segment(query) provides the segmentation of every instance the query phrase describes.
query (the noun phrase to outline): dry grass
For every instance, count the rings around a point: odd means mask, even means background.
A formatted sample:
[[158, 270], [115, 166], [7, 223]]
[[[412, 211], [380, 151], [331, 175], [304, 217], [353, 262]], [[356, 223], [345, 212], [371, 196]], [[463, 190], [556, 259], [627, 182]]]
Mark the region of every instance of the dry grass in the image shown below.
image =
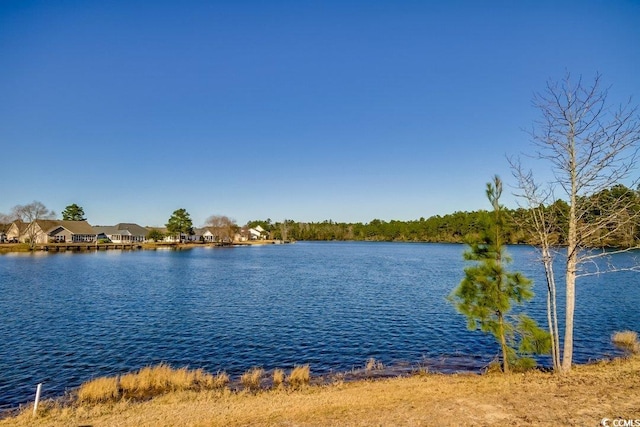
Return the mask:
[[16, 417], [0, 420], [0, 426], [77, 426], [81, 425], [104, 426], [172, 426], [176, 425], [199, 426], [347, 426], [428, 426], [432, 425], [453, 426], [461, 425], [478, 426], [516, 425], [523, 426], [598, 425], [602, 418], [617, 419], [638, 419], [640, 404], [640, 355], [629, 358], [576, 367], [570, 373], [563, 375], [534, 371], [520, 374], [456, 375], [433, 374], [375, 381], [362, 381], [329, 386], [308, 387], [298, 392], [282, 389], [259, 393], [236, 393], [229, 391], [182, 391], [167, 394], [146, 402], [119, 401], [114, 403], [57, 407], [45, 404], [37, 419], [32, 419], [29, 407]]
[[161, 364], [153, 367], [146, 367], [137, 372], [124, 375], [120, 378], [120, 386], [123, 396], [127, 398], [144, 399], [172, 391], [195, 389], [210, 382], [211, 375], [205, 373], [201, 370], [190, 371], [186, 368], [174, 369], [165, 364]]
[[424, 366], [420, 365], [415, 371], [415, 375], [420, 376], [425, 376], [429, 375], [429, 368], [426, 366]]
[[171, 392], [187, 390], [223, 389], [229, 382], [229, 378], [224, 372], [214, 376], [201, 370], [190, 370], [186, 368], [174, 369], [164, 363], [156, 366], [143, 368], [136, 372], [129, 373], [119, 377], [108, 377], [98, 378], [81, 385], [78, 391], [78, 401], [83, 402], [105, 402], [117, 400], [121, 398], [142, 400]]
[[279, 368], [274, 370], [273, 375], [273, 386], [274, 388], [278, 388], [282, 386], [284, 382], [285, 378], [285, 373], [281, 368], [280, 370]]
[[375, 359], [376, 358], [370, 357], [367, 361], [365, 365], [365, 371], [369, 372], [383, 370], [384, 366], [382, 362]]
[[296, 366], [290, 373], [288, 379], [288, 383], [294, 388], [299, 388], [309, 384], [310, 380], [310, 369], [309, 365], [304, 365], [302, 366]]
[[617, 346], [626, 351], [636, 354], [640, 353], [640, 343], [638, 340], [638, 336], [637, 332], [633, 331], [623, 331], [621, 332], [615, 332], [612, 337], [612, 342]]
[[217, 390], [223, 389], [227, 387], [230, 381], [229, 375], [224, 372], [218, 372], [215, 376], [211, 376], [211, 380], [207, 384], [207, 388]]
[[31, 250], [29, 244], [21, 243], [13, 243], [9, 244], [0, 244], [0, 253], [21, 252], [30, 252]]
[[253, 391], [260, 389], [261, 381], [264, 374], [264, 370], [262, 368], [254, 367], [242, 374], [240, 381], [244, 388], [248, 390]]
[[118, 381], [118, 377], [101, 377], [82, 384], [78, 391], [78, 400], [83, 403], [90, 402], [102, 402], [115, 400], [120, 396]]

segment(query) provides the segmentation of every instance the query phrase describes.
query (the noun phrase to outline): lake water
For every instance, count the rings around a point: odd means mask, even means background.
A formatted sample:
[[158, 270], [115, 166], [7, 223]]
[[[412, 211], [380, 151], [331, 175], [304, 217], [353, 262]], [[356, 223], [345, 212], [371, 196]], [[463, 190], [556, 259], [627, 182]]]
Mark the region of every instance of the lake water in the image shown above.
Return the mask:
[[[37, 384], [43, 381], [43, 397], [55, 397], [93, 377], [122, 373], [165, 361], [175, 367], [203, 368], [211, 372], [224, 371], [235, 377], [252, 366], [289, 369], [296, 364], [310, 364], [313, 375], [361, 368], [369, 357], [374, 357], [388, 366], [425, 364], [440, 371], [477, 370], [492, 360], [499, 350], [492, 338], [466, 329], [466, 320], [444, 299], [463, 277], [462, 245], [334, 242], [300, 243], [289, 245], [161, 251], [11, 254], [0, 256], [0, 409], [31, 401]], [[576, 323], [575, 359], [576, 363], [618, 354], [609, 339], [614, 331], [630, 329], [640, 331], [640, 273], [621, 273], [583, 278], [578, 285]], [[525, 309], [546, 327], [544, 276], [533, 248], [509, 247], [516, 268], [535, 280], [536, 297]], [[633, 254], [621, 254], [615, 260], [628, 265]]]

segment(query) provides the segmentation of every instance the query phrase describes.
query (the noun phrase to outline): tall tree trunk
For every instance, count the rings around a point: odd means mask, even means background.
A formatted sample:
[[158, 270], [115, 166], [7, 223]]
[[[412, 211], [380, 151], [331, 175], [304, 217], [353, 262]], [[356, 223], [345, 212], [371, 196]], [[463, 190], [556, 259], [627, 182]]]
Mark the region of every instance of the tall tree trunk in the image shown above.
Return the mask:
[[564, 345], [562, 365], [562, 371], [567, 372], [571, 370], [572, 363], [573, 345], [574, 318], [575, 306], [575, 287], [576, 275], [577, 253], [577, 248], [573, 245], [569, 245], [568, 252], [566, 279], [566, 301], [565, 330]]
[[502, 313], [498, 313], [499, 328], [500, 340], [502, 352], [503, 362], [503, 371], [505, 374], [510, 373], [510, 368], [508, 358], [508, 352], [506, 339], [505, 335], [504, 324], [504, 319]]
[[552, 316], [551, 311], [552, 313], [551, 302], [551, 293], [548, 289], [547, 296], [547, 318], [550, 337], [551, 342], [552, 358], [553, 365], [554, 371], [558, 370], [556, 347], [556, 340], [553, 332], [554, 332]]
[[[493, 200], [494, 214], [494, 220], [496, 225], [495, 230], [495, 242], [497, 250], [496, 259], [499, 274], [496, 278], [499, 292], [503, 294], [502, 257], [501, 226], [502, 226], [500, 214], [501, 214], [500, 207], [497, 197]], [[504, 318], [503, 313], [499, 311], [498, 314], [500, 340], [503, 360], [503, 372], [506, 374], [510, 372], [508, 356], [508, 349], [505, 334]], [[495, 185], [496, 191], [501, 192], [502, 188], [501, 184], [496, 178]]]
[[543, 243], [542, 251], [543, 261], [548, 289], [547, 296], [547, 313], [552, 353], [552, 358], [554, 370], [556, 372], [560, 371], [561, 366], [557, 312], [557, 306], [555, 278], [553, 271], [553, 258], [551, 257], [550, 250], [547, 243]]
[[570, 130], [568, 136], [570, 184], [570, 200], [569, 221], [566, 273], [566, 303], [564, 344], [562, 366], [562, 371], [567, 372], [571, 370], [572, 363], [573, 345], [574, 320], [575, 302], [575, 289], [578, 247], [577, 224], [577, 173], [576, 152], [573, 120], [570, 119]]

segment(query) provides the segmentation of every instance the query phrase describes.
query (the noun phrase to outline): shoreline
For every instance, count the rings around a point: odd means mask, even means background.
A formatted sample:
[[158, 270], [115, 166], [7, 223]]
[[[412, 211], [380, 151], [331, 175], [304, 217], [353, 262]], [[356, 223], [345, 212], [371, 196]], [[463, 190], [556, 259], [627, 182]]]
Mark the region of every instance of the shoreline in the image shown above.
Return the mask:
[[0, 419], [0, 426], [53, 425], [120, 425], [125, 426], [156, 425], [160, 426], [181, 425], [235, 426], [246, 425], [446, 425], [596, 425], [604, 418], [637, 419], [640, 400], [637, 391], [640, 386], [640, 356], [636, 355], [574, 366], [571, 372], [563, 375], [537, 370], [511, 374], [494, 373], [474, 374], [437, 374], [423, 372], [410, 376], [379, 379], [362, 379], [350, 382], [338, 380], [322, 385], [311, 385], [295, 389], [281, 388], [257, 391], [233, 391], [228, 389], [213, 391], [175, 391], [140, 402], [121, 400], [110, 403], [83, 404], [73, 403], [65, 405], [42, 401], [38, 416], [34, 419], [29, 404], [18, 415]]
[[4, 243], [0, 244], [0, 254], [13, 253], [52, 252], [85, 252], [94, 251], [117, 250], [133, 251], [138, 250], [154, 250], [163, 249], [182, 250], [200, 247], [215, 248], [221, 248], [247, 246], [254, 246], [284, 244], [291, 244], [296, 242], [291, 241], [271, 240], [255, 240], [257, 241], [235, 242], [231, 244], [221, 243], [214, 243], [192, 242], [187, 243], [167, 242], [114, 243], [56, 243], [38, 244], [32, 249], [26, 243]]
[[[345, 383], [396, 378], [405, 378], [426, 372], [436, 375], [483, 375], [493, 370], [495, 359], [481, 359], [472, 355], [445, 355], [437, 357], [423, 358], [417, 361], [397, 360], [390, 363], [384, 363], [374, 358], [364, 359], [362, 364], [339, 370], [332, 369], [321, 371], [311, 375], [309, 383], [314, 386], [325, 386], [340, 381]], [[82, 385], [97, 378], [120, 377], [149, 366], [143, 366], [129, 371], [121, 372], [105, 377], [92, 377], [78, 386], [58, 385], [57, 389], [65, 391], [53, 391], [44, 384], [43, 392], [49, 395], [46, 400], [57, 403], [69, 403]], [[0, 404], [0, 419], [32, 403], [33, 395], [19, 402], [7, 403]], [[242, 371], [229, 374], [228, 388], [234, 392], [240, 392], [243, 388], [241, 380]], [[262, 379], [262, 391], [268, 391], [272, 385], [268, 375], [280, 368], [276, 367], [265, 370], [265, 375]], [[545, 372], [549, 372], [550, 368], [539, 364], [534, 370]], [[189, 366], [171, 365], [175, 369], [183, 369]], [[593, 360], [611, 360], [605, 358]], [[37, 384], [33, 384], [34, 391]], [[159, 364], [164, 365], [165, 361]]]

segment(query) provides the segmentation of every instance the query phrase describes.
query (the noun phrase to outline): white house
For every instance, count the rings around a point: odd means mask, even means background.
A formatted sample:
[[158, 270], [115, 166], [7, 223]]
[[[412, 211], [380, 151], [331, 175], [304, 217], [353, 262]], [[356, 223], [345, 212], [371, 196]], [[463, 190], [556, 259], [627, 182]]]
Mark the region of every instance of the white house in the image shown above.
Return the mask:
[[199, 229], [197, 234], [201, 236], [203, 241], [207, 243], [211, 243], [216, 242], [218, 238], [217, 233], [215, 233], [215, 230], [211, 227], [205, 227], [200, 229]]
[[252, 240], [261, 240], [265, 239], [266, 235], [266, 231], [259, 225], [253, 228], [249, 228], [249, 238]]

